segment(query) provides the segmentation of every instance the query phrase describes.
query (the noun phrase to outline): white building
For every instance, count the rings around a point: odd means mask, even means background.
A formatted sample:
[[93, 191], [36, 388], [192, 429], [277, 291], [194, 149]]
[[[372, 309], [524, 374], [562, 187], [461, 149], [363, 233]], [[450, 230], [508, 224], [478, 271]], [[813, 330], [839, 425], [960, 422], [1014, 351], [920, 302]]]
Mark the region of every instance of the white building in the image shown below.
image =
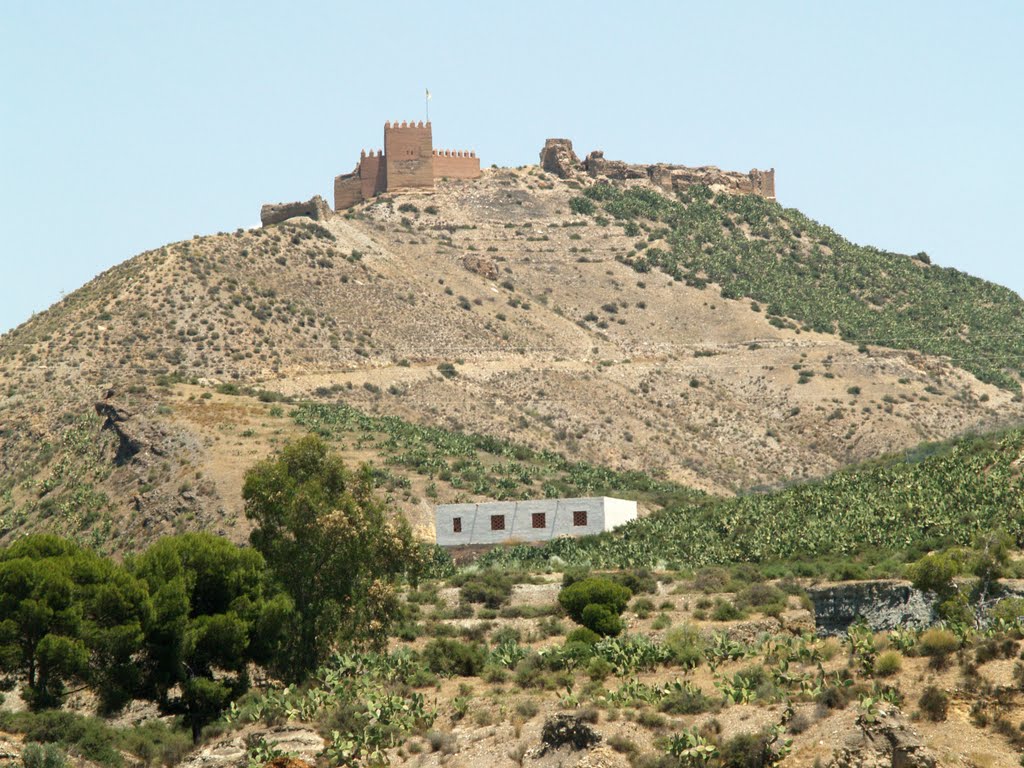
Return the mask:
[[509, 541], [545, 541], [561, 536], [581, 536], [609, 531], [637, 518], [637, 502], [607, 497], [552, 499], [521, 501], [503, 501], [439, 505], [435, 512], [436, 542], [443, 546], [494, 544]]

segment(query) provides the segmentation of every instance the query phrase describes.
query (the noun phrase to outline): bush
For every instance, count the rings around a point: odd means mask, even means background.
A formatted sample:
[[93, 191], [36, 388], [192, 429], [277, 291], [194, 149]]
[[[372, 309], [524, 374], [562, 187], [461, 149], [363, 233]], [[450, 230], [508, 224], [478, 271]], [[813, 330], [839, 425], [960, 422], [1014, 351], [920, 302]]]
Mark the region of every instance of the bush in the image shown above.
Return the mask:
[[584, 626], [582, 626], [570, 631], [566, 637], [566, 644], [573, 643], [582, 643], [588, 645], [592, 645], [600, 641], [601, 637], [598, 633]]
[[676, 715], [694, 715], [709, 711], [716, 711], [722, 705], [718, 699], [710, 699], [694, 686], [685, 686], [671, 692], [662, 699], [659, 705], [660, 712]]
[[583, 626], [604, 637], [609, 637], [619, 635], [623, 628], [623, 623], [619, 616], [613, 613], [605, 604], [592, 603], [585, 606], [582, 616], [582, 622]]
[[593, 201], [585, 197], [576, 196], [570, 199], [569, 203], [570, 209], [573, 213], [584, 215], [593, 215], [596, 209]]
[[787, 595], [780, 589], [770, 584], [761, 583], [749, 585], [737, 595], [736, 604], [742, 608], [755, 608], [766, 614], [777, 615], [785, 609]]
[[876, 675], [884, 677], [893, 675], [899, 672], [902, 666], [902, 657], [900, 653], [896, 651], [885, 651], [879, 655], [875, 662], [874, 670]]
[[943, 657], [956, 651], [960, 645], [959, 639], [952, 631], [942, 628], [933, 628], [924, 632], [919, 639], [918, 650], [923, 656]]
[[759, 768], [776, 765], [778, 759], [771, 747], [774, 740], [774, 734], [763, 732], [756, 734], [742, 734], [735, 736], [721, 744], [719, 750], [720, 765], [724, 768]]
[[26, 741], [48, 744], [58, 744], [66, 748], [74, 748], [82, 757], [105, 766], [119, 768], [123, 763], [123, 759], [116, 745], [117, 733], [99, 719], [64, 711], [50, 710], [30, 716], [23, 724], [23, 731]]
[[486, 650], [480, 645], [464, 643], [457, 640], [446, 638], [439, 638], [429, 642], [423, 650], [423, 658], [431, 672], [444, 676], [452, 676], [456, 675], [468, 677], [478, 675], [483, 669], [486, 659]]
[[695, 574], [693, 581], [693, 585], [695, 589], [708, 593], [722, 592], [731, 581], [731, 577], [728, 571], [722, 568], [712, 567], [702, 569]]
[[927, 718], [933, 722], [942, 722], [946, 720], [949, 700], [948, 695], [941, 690], [934, 686], [928, 686], [924, 691], [918, 703], [921, 711]]
[[1007, 623], [1012, 624], [1024, 619], [1024, 598], [1016, 597], [1002, 599], [990, 610], [989, 615], [992, 620], [1001, 620]]
[[685, 624], [667, 631], [664, 640], [664, 644], [667, 649], [672, 662], [686, 668], [694, 668], [700, 665], [704, 658], [705, 642], [697, 628], [691, 624]]
[[733, 602], [721, 599], [717, 599], [712, 614], [712, 619], [716, 621], [730, 621], [740, 619], [744, 617], [744, 612], [739, 609]]
[[22, 763], [25, 768], [65, 768], [67, 762], [65, 753], [55, 744], [50, 743], [43, 745], [36, 743], [30, 743], [25, 745], [22, 751]]
[[559, 603], [573, 620], [599, 634], [608, 635], [617, 635], [621, 630], [622, 624], [618, 617], [624, 610], [632, 594], [629, 589], [608, 579], [599, 577], [592, 577], [574, 583], [562, 589], [559, 595]]

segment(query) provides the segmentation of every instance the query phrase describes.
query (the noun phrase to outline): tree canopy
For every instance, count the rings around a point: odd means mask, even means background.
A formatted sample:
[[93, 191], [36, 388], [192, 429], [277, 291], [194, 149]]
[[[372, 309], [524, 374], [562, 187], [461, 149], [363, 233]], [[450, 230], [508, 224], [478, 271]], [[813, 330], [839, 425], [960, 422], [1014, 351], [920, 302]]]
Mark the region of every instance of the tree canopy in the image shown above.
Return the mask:
[[287, 445], [277, 457], [259, 463], [247, 473], [243, 489], [246, 516], [256, 524], [250, 540], [296, 605], [296, 627], [290, 638], [290, 673], [296, 678], [311, 670], [337, 645], [382, 645], [397, 607], [394, 583], [400, 576], [417, 570], [422, 550], [414, 542], [408, 525], [399, 515], [389, 513], [386, 503], [373, 492], [372, 474], [366, 466], [354, 473], [347, 470], [340, 458], [329, 454], [325, 443], [313, 435]]
[[[290, 599], [275, 589], [268, 578], [263, 557], [253, 549], [237, 547], [226, 540], [209, 534], [192, 533], [161, 539], [130, 564], [132, 570], [147, 587], [152, 597], [154, 617], [145, 638], [145, 656], [150, 692], [165, 708], [182, 711], [196, 736], [204, 723], [215, 717], [231, 699], [248, 688], [247, 663], [272, 664], [293, 611]], [[178, 701], [168, 701], [168, 692], [179, 685], [182, 695]]]
[[67, 540], [49, 534], [27, 536], [0, 552], [0, 667], [6, 671], [23, 673], [27, 681], [26, 691], [33, 706], [50, 706], [59, 703], [67, 682], [73, 678], [94, 686], [107, 706], [116, 706], [130, 696], [140, 679], [132, 657], [142, 648], [144, 634], [154, 615], [145, 586], [118, 564]]

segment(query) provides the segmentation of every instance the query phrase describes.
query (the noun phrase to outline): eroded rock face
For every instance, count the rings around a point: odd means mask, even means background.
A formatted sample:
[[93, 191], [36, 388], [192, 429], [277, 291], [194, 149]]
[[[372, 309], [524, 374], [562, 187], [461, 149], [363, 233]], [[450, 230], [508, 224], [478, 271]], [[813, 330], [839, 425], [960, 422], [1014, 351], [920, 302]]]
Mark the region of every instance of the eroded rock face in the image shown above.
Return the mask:
[[845, 633], [850, 625], [862, 618], [873, 631], [887, 631], [902, 627], [924, 628], [934, 622], [933, 608], [934, 600], [912, 586], [909, 582], [897, 581], [874, 581], [870, 582], [851, 582], [823, 587], [812, 587], [807, 592], [813, 604], [818, 634], [833, 635]]
[[582, 169], [582, 165], [578, 157], [573, 150], [571, 141], [567, 139], [550, 138], [546, 140], [540, 155], [540, 165], [546, 171], [552, 173], [563, 179], [570, 177]]
[[924, 747], [919, 735], [908, 726], [904, 717], [898, 711], [881, 715], [875, 723], [862, 723], [860, 733], [850, 739], [848, 743], [834, 754], [827, 768], [874, 768], [878, 766], [897, 768], [936, 768], [936, 758]]
[[317, 221], [325, 220], [333, 214], [326, 202], [321, 196], [317, 195], [307, 201], [272, 204], [264, 204], [261, 208], [260, 216], [262, 225], [266, 226], [280, 223], [294, 217], [305, 216]]

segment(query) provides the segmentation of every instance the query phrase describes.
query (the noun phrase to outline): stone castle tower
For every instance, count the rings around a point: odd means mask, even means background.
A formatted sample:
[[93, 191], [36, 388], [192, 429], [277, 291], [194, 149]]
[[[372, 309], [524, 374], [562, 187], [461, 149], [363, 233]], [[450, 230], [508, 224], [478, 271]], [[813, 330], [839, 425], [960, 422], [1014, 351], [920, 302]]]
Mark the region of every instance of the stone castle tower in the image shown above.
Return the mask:
[[334, 188], [334, 210], [339, 211], [383, 193], [400, 189], [433, 188], [437, 178], [474, 179], [480, 177], [480, 163], [474, 152], [466, 151], [437, 150], [433, 148], [431, 122], [384, 123], [384, 150], [362, 152], [359, 162], [353, 172], [335, 177]]

